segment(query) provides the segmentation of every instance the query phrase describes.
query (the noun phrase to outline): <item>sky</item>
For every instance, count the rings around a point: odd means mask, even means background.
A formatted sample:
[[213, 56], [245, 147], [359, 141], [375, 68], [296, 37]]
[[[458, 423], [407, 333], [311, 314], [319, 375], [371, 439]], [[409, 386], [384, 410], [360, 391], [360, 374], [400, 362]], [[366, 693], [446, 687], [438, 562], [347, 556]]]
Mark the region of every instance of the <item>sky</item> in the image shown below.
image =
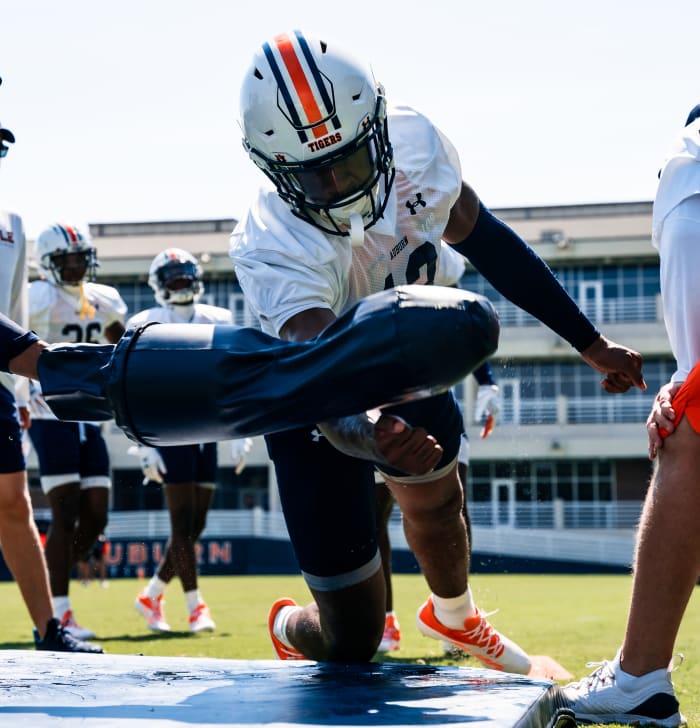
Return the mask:
[[657, 171], [672, 138], [700, 97], [697, 34], [700, 6], [696, 0], [528, 0], [361, 0], [312, 4], [273, 0], [0, 0], [0, 120], [18, 139], [0, 168], [0, 207], [20, 213], [30, 237], [56, 220], [80, 225], [89, 223], [236, 218], [242, 216], [263, 176], [243, 151], [238, 117], [240, 83], [256, 49], [278, 32], [297, 29], [317, 35], [368, 61], [391, 102], [407, 103], [426, 114], [452, 141], [460, 153], [464, 177], [489, 207], [501, 207], [652, 200]]

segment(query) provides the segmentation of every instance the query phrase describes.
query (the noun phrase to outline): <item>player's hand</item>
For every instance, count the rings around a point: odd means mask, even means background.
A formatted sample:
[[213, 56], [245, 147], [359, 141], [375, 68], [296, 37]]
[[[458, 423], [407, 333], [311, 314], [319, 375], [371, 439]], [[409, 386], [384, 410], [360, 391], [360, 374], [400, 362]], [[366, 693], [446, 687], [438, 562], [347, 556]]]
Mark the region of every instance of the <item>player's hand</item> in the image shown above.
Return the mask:
[[443, 449], [433, 436], [429, 435], [425, 429], [412, 427], [399, 417], [382, 414], [374, 426], [374, 434], [378, 448], [388, 464], [411, 475], [423, 475], [432, 471], [440, 460], [443, 454]]
[[661, 387], [655, 398], [646, 423], [648, 439], [649, 460], [655, 459], [664, 442], [660, 430], [664, 430], [669, 434], [674, 431], [676, 414], [671, 401], [682, 385], [682, 382], [669, 382]]
[[477, 390], [475, 407], [474, 412], [474, 420], [480, 424], [485, 416], [485, 423], [480, 435], [483, 438], [487, 437], [494, 429], [498, 415], [501, 409], [501, 399], [500, 390], [498, 386], [494, 384], [479, 385]]
[[28, 430], [31, 425], [31, 414], [29, 408], [26, 406], [18, 406], [17, 410], [21, 428], [24, 431]]
[[253, 441], [251, 438], [243, 438], [239, 439], [231, 440], [231, 453], [232, 459], [235, 465], [235, 471], [236, 475], [240, 475], [246, 466], [246, 455], [252, 449]]
[[607, 376], [601, 381], [602, 388], [609, 393], [622, 393], [634, 386], [643, 391], [647, 388], [642, 372], [642, 356], [637, 352], [614, 342], [601, 335], [593, 344], [581, 353], [582, 359], [594, 369]]
[[164, 482], [163, 475], [168, 471], [158, 449], [142, 445], [134, 446], [129, 447], [128, 454], [134, 455], [139, 458], [140, 464], [144, 477], [143, 484], [145, 485], [152, 481], [161, 484]]

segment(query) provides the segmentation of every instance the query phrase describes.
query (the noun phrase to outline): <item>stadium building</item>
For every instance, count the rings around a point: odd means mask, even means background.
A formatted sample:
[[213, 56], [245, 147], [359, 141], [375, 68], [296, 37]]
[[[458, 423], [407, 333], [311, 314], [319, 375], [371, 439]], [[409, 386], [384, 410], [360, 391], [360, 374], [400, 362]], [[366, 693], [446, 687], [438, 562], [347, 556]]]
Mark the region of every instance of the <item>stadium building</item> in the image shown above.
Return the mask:
[[[472, 417], [476, 384], [472, 376], [458, 386], [471, 443], [468, 495], [477, 551], [501, 555], [512, 553], [537, 559], [584, 558], [576, 555], [583, 548], [587, 562], [623, 566], [630, 563], [632, 535], [651, 472], [644, 423], [657, 389], [676, 368], [664, 328], [659, 291], [658, 257], [650, 242], [652, 202], [619, 203], [497, 209], [495, 213], [515, 228], [548, 263], [566, 289], [606, 336], [642, 352], [648, 392], [631, 391], [623, 395], [608, 395], [599, 387], [601, 376], [585, 364], [567, 342], [500, 296], [480, 275], [468, 267], [460, 286], [488, 296], [499, 312], [502, 329], [499, 349], [492, 363], [504, 402], [495, 431], [487, 440], [479, 439], [480, 426]], [[101, 223], [90, 225], [99, 258], [98, 281], [116, 286], [128, 305], [129, 315], [155, 304], [146, 280], [151, 259], [165, 247], [181, 247], [195, 254], [204, 268], [206, 289], [203, 301], [232, 309], [237, 324], [257, 325], [239, 289], [227, 251], [229, 234], [236, 221], [232, 219], [192, 221]], [[207, 530], [226, 532], [234, 511], [239, 523], [247, 510], [252, 531], [284, 532], [273, 475], [262, 438], [256, 438], [245, 469], [236, 476], [227, 443], [220, 443], [220, 480]], [[112, 423], [105, 426], [114, 474], [110, 523], [111, 531], [149, 529], [148, 538], [168, 526], [160, 487], [143, 485], [137, 458], [127, 453], [130, 443]], [[30, 454], [30, 479], [35, 507], [43, 507], [35, 463]], [[398, 520], [391, 528], [395, 548], [405, 545]], [[607, 540], [596, 537], [596, 556], [591, 554], [590, 535], [602, 529]], [[589, 546], [576, 546], [576, 538], [585, 539]]]

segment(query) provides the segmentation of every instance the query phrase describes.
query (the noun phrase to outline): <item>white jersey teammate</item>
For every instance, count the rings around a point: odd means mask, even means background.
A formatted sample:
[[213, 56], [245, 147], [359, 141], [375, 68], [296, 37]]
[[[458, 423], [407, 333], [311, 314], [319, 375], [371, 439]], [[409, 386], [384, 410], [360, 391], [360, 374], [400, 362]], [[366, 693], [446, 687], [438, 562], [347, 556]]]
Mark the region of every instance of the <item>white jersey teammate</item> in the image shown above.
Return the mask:
[[[64, 422], [57, 420], [43, 400], [38, 384], [33, 382], [30, 402], [33, 422], [29, 432], [39, 463], [41, 485], [48, 498], [52, 514], [45, 550], [53, 599], [54, 613], [65, 629], [80, 639], [89, 639], [95, 633], [76, 624], [69, 596], [70, 573], [75, 563], [86, 558], [107, 523], [111, 478], [108, 452], [100, 427], [91, 423]], [[88, 235], [72, 224], [55, 223], [40, 232], [35, 244], [36, 257], [42, 277], [29, 285], [29, 327], [47, 343], [116, 343], [122, 335], [127, 307], [116, 288], [93, 282], [97, 261], [96, 251]]]
[[[135, 608], [144, 618], [149, 629], [158, 632], [166, 632], [171, 629], [165, 617], [163, 593], [173, 577], [178, 576], [182, 584], [188, 613], [188, 625], [191, 632], [212, 631], [216, 628], [210, 612], [199, 590], [195, 546], [206, 525], [206, 518], [214, 493], [218, 463], [216, 442], [200, 444], [154, 448], [143, 446], [136, 448], [145, 478], [144, 483], [154, 481], [165, 485], [165, 496], [170, 515], [171, 533], [165, 553], [152, 579], [135, 599]], [[201, 266], [192, 253], [178, 248], [168, 248], [157, 255], [150, 266], [148, 282], [159, 305], [136, 314], [127, 323], [128, 329], [154, 322], [232, 325], [231, 310], [198, 302], [204, 291]], [[236, 441], [235, 457], [242, 465], [246, 449], [250, 449], [251, 440]]]

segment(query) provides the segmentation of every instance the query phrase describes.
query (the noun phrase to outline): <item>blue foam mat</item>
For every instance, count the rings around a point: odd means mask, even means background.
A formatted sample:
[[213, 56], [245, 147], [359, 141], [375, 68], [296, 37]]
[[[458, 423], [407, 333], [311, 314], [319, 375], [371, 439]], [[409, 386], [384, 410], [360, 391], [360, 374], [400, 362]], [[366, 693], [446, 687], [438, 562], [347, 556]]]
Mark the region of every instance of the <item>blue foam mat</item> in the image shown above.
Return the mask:
[[361, 727], [374, 726], [441, 726], [479, 728], [568, 728], [575, 725], [556, 683], [472, 667], [450, 667], [393, 663], [339, 664], [266, 660], [245, 661], [205, 658], [62, 654], [9, 649], [0, 653], [0, 726], [49, 726], [91, 728], [153, 728], [243, 726]]

